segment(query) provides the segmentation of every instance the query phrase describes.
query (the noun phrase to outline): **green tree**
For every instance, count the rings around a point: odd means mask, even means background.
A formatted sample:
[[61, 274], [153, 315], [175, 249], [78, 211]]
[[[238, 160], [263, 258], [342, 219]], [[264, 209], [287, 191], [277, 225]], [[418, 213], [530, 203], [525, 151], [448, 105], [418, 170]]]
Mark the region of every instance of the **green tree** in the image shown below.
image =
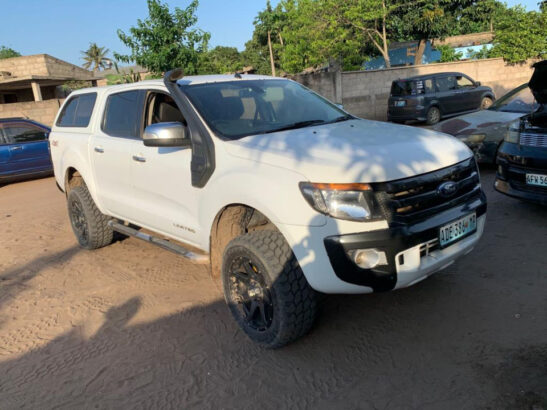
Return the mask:
[[131, 27], [128, 34], [118, 29], [118, 37], [130, 50], [130, 54], [125, 55], [117, 53], [113, 53], [119, 61], [127, 63], [134, 62], [148, 69], [155, 74], [160, 74], [173, 68], [178, 67], [183, 68], [186, 74], [194, 74], [198, 72], [200, 54], [206, 51], [210, 34], [194, 27], [197, 22], [196, 11], [199, 1], [193, 0], [186, 9], [175, 8], [172, 14], [167, 4], [162, 3], [158, 0], [147, 0], [149, 15], [145, 20], [137, 20], [137, 27]]
[[0, 59], [5, 59], [7, 58], [18, 57], [22, 55], [18, 52], [12, 49], [5, 46], [0, 46]]
[[502, 57], [507, 61], [511, 63], [522, 62], [531, 58], [547, 58], [547, 12], [528, 11], [522, 6], [516, 6], [509, 9], [499, 17], [495, 23], [495, 29], [494, 46], [489, 54], [493, 57]]
[[390, 20], [390, 27], [395, 37], [408, 40], [418, 40], [418, 45], [415, 53], [414, 60], [415, 65], [421, 64], [423, 55], [427, 41], [431, 39], [439, 38], [443, 38], [454, 33], [464, 9], [471, 7], [478, 0], [393, 0], [396, 6], [394, 11]]
[[95, 43], [90, 43], [89, 48], [85, 51], [81, 51], [84, 62], [83, 66], [86, 70], [91, 68], [94, 72], [106, 67], [109, 66], [109, 60], [106, 56], [109, 50], [104, 47], [100, 47]]
[[243, 66], [242, 57], [236, 47], [230, 47], [218, 46], [200, 55], [200, 61], [198, 70], [199, 74], [214, 74], [231, 73], [240, 70]]
[[456, 52], [454, 48], [449, 45], [442, 45], [435, 48], [441, 53], [440, 60], [439, 60], [441, 63], [446, 62], [451, 62], [458, 61], [462, 58], [463, 54], [462, 52]]

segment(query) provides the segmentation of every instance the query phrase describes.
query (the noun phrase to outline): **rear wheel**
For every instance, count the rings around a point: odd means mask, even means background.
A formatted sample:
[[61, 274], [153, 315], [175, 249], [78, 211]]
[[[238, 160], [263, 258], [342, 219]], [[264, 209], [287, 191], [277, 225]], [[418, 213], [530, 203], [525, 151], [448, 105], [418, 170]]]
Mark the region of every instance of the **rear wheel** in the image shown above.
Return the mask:
[[439, 108], [434, 106], [435, 107], [430, 107], [427, 113], [426, 120], [426, 121], [428, 125], [433, 125], [439, 122], [441, 117], [441, 114]]
[[113, 230], [108, 224], [109, 219], [106, 215], [102, 214], [96, 206], [86, 186], [82, 185], [76, 187], [69, 191], [67, 199], [68, 211], [73, 231], [80, 245], [87, 249], [95, 249], [109, 245], [113, 240]]
[[267, 348], [278, 348], [292, 342], [308, 332], [312, 327], [317, 311], [317, 294], [309, 285], [298, 263], [289, 246], [281, 234], [276, 231], [256, 231], [234, 239], [226, 247], [223, 258], [222, 275], [225, 299], [234, 318], [251, 340]]
[[493, 100], [489, 97], [483, 97], [481, 101], [481, 104], [480, 109], [487, 109], [492, 106], [493, 102]]

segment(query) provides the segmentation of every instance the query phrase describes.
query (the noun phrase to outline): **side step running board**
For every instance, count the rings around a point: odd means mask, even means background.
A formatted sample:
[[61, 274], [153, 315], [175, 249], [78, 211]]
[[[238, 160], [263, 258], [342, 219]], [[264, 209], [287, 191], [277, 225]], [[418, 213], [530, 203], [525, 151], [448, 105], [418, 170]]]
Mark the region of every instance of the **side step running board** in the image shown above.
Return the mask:
[[208, 263], [210, 258], [205, 254], [200, 254], [190, 251], [183, 247], [167, 240], [156, 237], [139, 231], [130, 227], [117, 222], [111, 219], [107, 224], [114, 230], [125, 235], [137, 238], [155, 245], [184, 257], [198, 263]]

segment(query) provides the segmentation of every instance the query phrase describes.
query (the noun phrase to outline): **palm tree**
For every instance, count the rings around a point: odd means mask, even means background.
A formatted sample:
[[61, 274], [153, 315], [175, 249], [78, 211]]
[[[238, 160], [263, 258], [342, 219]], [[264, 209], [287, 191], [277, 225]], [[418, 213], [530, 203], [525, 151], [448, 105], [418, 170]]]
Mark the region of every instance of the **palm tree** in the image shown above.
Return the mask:
[[85, 69], [89, 69], [93, 66], [92, 70], [95, 71], [108, 67], [112, 64], [106, 56], [109, 50], [104, 47], [100, 47], [95, 43], [90, 43], [88, 50], [80, 51], [83, 55], [82, 59], [86, 62], [82, 65]]

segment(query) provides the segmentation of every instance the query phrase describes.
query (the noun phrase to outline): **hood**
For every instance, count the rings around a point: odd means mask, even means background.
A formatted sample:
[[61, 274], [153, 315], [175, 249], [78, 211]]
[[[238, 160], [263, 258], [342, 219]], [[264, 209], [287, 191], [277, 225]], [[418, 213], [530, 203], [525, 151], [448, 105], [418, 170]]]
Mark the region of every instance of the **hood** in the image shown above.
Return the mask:
[[522, 113], [518, 113], [498, 111], [488, 110], [482, 110], [476, 112], [464, 115], [438, 123], [432, 128], [436, 131], [445, 133], [456, 136], [457, 135], [468, 135], [478, 133], [488, 133], [491, 129], [496, 129], [509, 123], [525, 115]]
[[547, 60], [546, 60], [533, 64], [534, 72], [529, 82], [529, 86], [536, 100], [540, 104], [545, 104], [547, 101]]
[[453, 137], [424, 129], [367, 120], [358, 119], [343, 122], [266, 134], [251, 136], [226, 143], [228, 153], [235, 156], [296, 171], [315, 182], [341, 183], [358, 182], [384, 182], [408, 177], [429, 172], [452, 165], [470, 157], [472, 153], [465, 145]]

